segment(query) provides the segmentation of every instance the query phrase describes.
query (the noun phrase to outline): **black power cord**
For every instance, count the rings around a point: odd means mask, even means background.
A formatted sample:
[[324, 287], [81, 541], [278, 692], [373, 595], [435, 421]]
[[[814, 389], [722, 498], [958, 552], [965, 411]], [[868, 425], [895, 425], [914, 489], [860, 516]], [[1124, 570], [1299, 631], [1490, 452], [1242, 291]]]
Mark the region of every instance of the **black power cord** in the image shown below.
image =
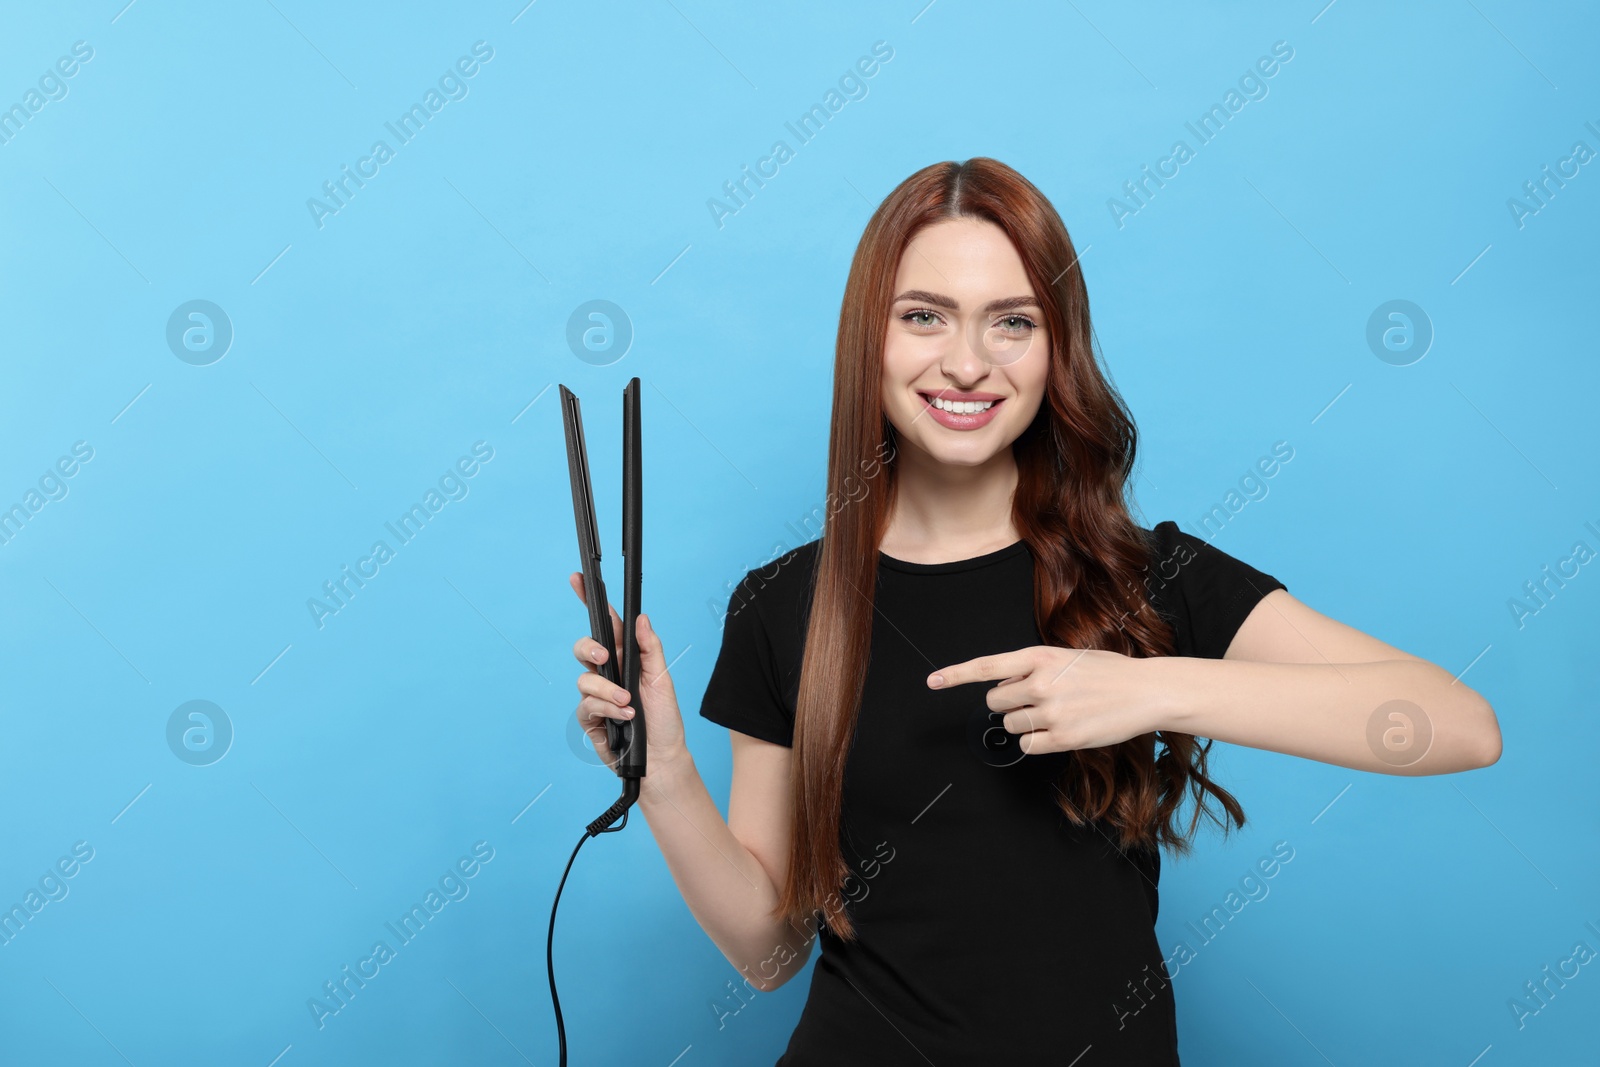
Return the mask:
[[[563, 873], [553, 902], [547, 944], [547, 965], [552, 1001], [558, 1033], [560, 1067], [567, 1067], [567, 1055], [564, 1025], [558, 999], [553, 963], [553, 936], [556, 911], [565, 881], [578, 852], [586, 840], [601, 833], [616, 832], [626, 828], [629, 808], [638, 800], [641, 786], [640, 778], [623, 778], [623, 795], [598, 818], [589, 824], [574, 850]], [[610, 825], [620, 817], [623, 821], [615, 826]]]

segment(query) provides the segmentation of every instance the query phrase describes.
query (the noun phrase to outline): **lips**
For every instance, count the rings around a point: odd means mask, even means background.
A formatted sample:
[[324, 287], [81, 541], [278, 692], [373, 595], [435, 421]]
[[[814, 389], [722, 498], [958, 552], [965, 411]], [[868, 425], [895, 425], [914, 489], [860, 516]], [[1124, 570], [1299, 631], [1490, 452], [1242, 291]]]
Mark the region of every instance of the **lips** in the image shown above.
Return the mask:
[[[1005, 402], [1005, 398], [989, 393], [967, 393], [945, 390], [937, 394], [918, 393], [927, 415], [939, 424], [952, 430], [967, 431], [978, 429], [992, 421]], [[945, 400], [957, 402], [993, 400], [986, 410], [969, 414], [946, 411], [934, 405], [930, 399], [935, 395]]]

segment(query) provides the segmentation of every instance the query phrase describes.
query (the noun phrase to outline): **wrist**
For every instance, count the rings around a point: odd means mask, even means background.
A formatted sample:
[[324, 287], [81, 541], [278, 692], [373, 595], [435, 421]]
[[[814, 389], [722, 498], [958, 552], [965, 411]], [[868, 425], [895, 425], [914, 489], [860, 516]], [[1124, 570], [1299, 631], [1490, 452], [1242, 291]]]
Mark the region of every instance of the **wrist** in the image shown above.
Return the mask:
[[1149, 730], [1173, 733], [1190, 733], [1193, 704], [1191, 700], [1193, 681], [1188, 671], [1191, 660], [1187, 657], [1162, 656], [1142, 659], [1147, 675], [1145, 697]]
[[692, 756], [686, 746], [667, 753], [652, 752], [643, 778], [639, 803], [640, 807], [651, 807], [665, 796], [669, 797], [678, 794], [683, 783], [696, 776], [697, 772]]

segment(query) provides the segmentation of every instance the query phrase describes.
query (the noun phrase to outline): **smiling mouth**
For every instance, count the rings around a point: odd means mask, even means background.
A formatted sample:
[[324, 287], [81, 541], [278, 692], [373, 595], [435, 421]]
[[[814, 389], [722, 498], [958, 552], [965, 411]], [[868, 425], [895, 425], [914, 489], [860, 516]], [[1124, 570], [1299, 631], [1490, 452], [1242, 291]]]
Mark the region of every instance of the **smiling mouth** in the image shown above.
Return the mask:
[[958, 415], [975, 415], [984, 413], [1003, 403], [1003, 399], [979, 401], [948, 401], [927, 393], [918, 394], [932, 409]]
[[1005, 402], [1005, 398], [971, 401], [952, 401], [919, 391], [917, 395], [924, 405], [918, 416], [927, 415], [932, 422], [948, 430], [959, 432], [976, 431], [992, 423], [997, 416], [999, 407]]

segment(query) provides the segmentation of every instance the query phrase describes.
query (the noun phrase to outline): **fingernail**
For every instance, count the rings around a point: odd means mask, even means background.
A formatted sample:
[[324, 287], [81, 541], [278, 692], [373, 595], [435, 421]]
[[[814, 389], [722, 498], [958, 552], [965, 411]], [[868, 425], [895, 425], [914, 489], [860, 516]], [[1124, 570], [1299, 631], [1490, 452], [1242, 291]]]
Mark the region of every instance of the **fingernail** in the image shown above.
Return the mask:
[[622, 712], [623, 718], [632, 718], [634, 713], [632, 708], [625, 708]]
[[929, 677], [928, 684], [933, 688], [937, 688], [943, 685], [944, 680], [941, 674], [935, 673]]
[[598, 661], [600, 660], [602, 653], [601, 649], [595, 648], [591, 653], [591, 659]]

